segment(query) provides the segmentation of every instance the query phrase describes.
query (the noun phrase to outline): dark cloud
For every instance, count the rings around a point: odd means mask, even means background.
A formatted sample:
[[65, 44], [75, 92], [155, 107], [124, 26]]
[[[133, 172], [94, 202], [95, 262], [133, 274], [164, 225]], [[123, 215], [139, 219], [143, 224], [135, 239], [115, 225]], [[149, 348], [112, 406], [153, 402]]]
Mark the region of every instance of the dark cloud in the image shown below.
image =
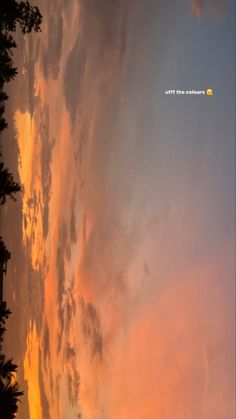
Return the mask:
[[120, 202], [114, 200], [113, 202], [106, 200], [106, 207], [103, 212], [97, 212], [97, 220], [99, 220], [94, 226], [92, 231], [86, 241], [86, 245], [83, 260], [80, 266], [81, 276], [85, 275], [89, 287], [94, 290], [95, 297], [107, 299], [109, 306], [113, 300], [117, 307], [117, 311], [122, 317], [122, 309], [124, 300], [129, 297], [129, 287], [127, 283], [127, 270], [135, 254], [139, 241], [140, 232], [133, 228], [133, 223], [129, 226], [120, 219], [122, 200], [126, 199], [127, 195], [119, 194]]
[[43, 341], [43, 358], [45, 363], [46, 358], [49, 357], [50, 357], [50, 339], [49, 341], [50, 335], [48, 325], [46, 322], [44, 326]]
[[88, 346], [91, 354], [91, 360], [97, 355], [102, 361], [103, 343], [102, 334], [100, 320], [100, 316], [98, 310], [90, 303], [86, 303], [82, 297], [80, 303], [82, 332], [85, 340], [85, 342]]
[[27, 292], [25, 289], [25, 301], [24, 306], [28, 307], [27, 312], [29, 312], [32, 322], [35, 321], [37, 328], [37, 330], [41, 330], [43, 321], [44, 301], [44, 283], [41, 271], [37, 271], [32, 268], [31, 264], [31, 260], [28, 260], [28, 263], [26, 267], [26, 276], [29, 278], [27, 286]]
[[42, 112], [41, 121], [39, 130], [42, 138], [42, 144], [40, 160], [42, 189], [42, 195], [43, 193], [42, 199], [43, 203], [42, 208], [43, 235], [45, 239], [48, 233], [49, 225], [49, 207], [51, 187], [52, 178], [51, 171], [52, 152], [55, 144], [55, 138], [50, 142], [49, 135], [49, 109], [47, 106]]
[[70, 232], [70, 240], [72, 243], [76, 243], [77, 241], [77, 236], [76, 219], [75, 209], [76, 203], [76, 189], [75, 189], [72, 196], [71, 204], [70, 209], [71, 207], [70, 222], [69, 230]]
[[68, 347], [67, 350], [66, 357], [68, 361], [71, 359], [73, 359], [76, 355], [75, 349], [71, 347]]
[[46, 393], [44, 384], [42, 371], [40, 367], [39, 370], [39, 375], [38, 373], [39, 381], [39, 386], [40, 390], [41, 402], [43, 414], [43, 418], [46, 419], [51, 419], [50, 413], [49, 408], [50, 410], [49, 402]]
[[77, 239], [76, 221], [76, 219], [74, 209], [71, 211], [70, 224], [70, 240], [74, 243], [76, 243]]
[[85, 71], [86, 61], [86, 51], [80, 40], [79, 36], [70, 52], [65, 66], [64, 75], [64, 93], [66, 106], [71, 118], [72, 123], [74, 123], [77, 111], [80, 98], [80, 93]]
[[105, 91], [109, 91], [109, 84], [114, 82], [114, 75], [117, 75], [123, 79], [123, 67], [125, 63], [129, 37], [129, 26], [130, 8], [133, 4], [124, 0], [116, 0], [112, 2], [108, 0], [88, 0], [81, 0], [82, 14], [82, 28], [81, 33], [85, 44], [88, 45], [89, 57], [93, 70], [93, 74], [96, 79], [100, 78], [103, 83], [103, 90], [105, 86]]
[[78, 403], [79, 399], [80, 383], [80, 376], [78, 371], [74, 369], [72, 373], [72, 371], [68, 374], [67, 379], [68, 387], [68, 391], [71, 404], [74, 406]]
[[65, 348], [65, 353], [67, 372], [67, 381], [68, 393], [70, 401], [73, 406], [77, 405], [79, 401], [80, 381], [80, 376], [76, 363], [76, 352], [74, 348], [68, 345], [66, 349]]
[[68, 232], [68, 228], [66, 222], [62, 220], [60, 225], [59, 238], [57, 253], [56, 263], [57, 269], [57, 292], [58, 314], [59, 319], [61, 328], [58, 334], [58, 353], [61, 349], [62, 338], [62, 334], [67, 332], [69, 330], [72, 318], [75, 316], [76, 307], [76, 303], [73, 294], [74, 282], [75, 282], [74, 278], [66, 278], [66, 268], [65, 270], [66, 259], [68, 259], [68, 254], [70, 254], [71, 250], [70, 234]]
[[61, 343], [61, 335], [62, 331], [64, 328], [64, 315], [63, 300], [63, 296], [65, 293], [65, 275], [64, 256], [64, 252], [63, 248], [59, 245], [57, 252], [57, 295], [58, 311], [58, 315], [61, 326], [61, 330], [59, 334], [58, 335], [58, 351], [60, 351]]
[[64, 92], [66, 107], [74, 124], [77, 112], [83, 99], [87, 101], [89, 95], [94, 98], [94, 93], [97, 87], [103, 96], [107, 96], [110, 91], [123, 83], [125, 76], [125, 67], [127, 56], [129, 37], [130, 3], [125, 0], [116, 0], [112, 2], [105, 0], [101, 0], [97, 1], [93, 0], [80, 0], [81, 14], [81, 20], [80, 24], [79, 35], [73, 47], [68, 56], [64, 73]]
[[104, 55], [108, 52], [111, 52], [121, 47], [121, 54], [124, 50], [125, 41], [124, 39], [124, 35], [126, 31], [125, 24], [129, 11], [130, 5], [132, 1], [128, 4], [126, 0], [116, 0], [112, 2], [108, 0], [81, 0], [80, 2], [82, 9], [82, 29], [84, 37], [88, 39], [88, 43], [90, 40], [97, 41], [100, 46], [98, 53]]
[[[71, 323], [72, 318], [75, 316], [76, 308], [76, 303], [74, 298], [72, 297], [71, 296], [71, 301], [66, 301], [65, 304], [65, 310], [64, 308], [65, 315], [66, 329], [68, 329]], [[68, 298], [67, 295], [66, 298]]]
[[47, 44], [45, 49], [42, 53], [42, 66], [43, 72], [45, 79], [51, 77], [57, 80], [60, 69], [60, 60], [62, 52], [63, 36], [63, 20], [61, 14], [57, 15], [53, 14], [48, 19], [48, 33]]

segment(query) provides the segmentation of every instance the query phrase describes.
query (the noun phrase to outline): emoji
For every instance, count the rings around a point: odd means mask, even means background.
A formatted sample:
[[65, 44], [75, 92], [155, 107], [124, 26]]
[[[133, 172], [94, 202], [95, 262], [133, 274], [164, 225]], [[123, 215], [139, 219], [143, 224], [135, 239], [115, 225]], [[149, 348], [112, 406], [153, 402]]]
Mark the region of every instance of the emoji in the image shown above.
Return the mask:
[[213, 95], [213, 90], [211, 89], [207, 89], [206, 94], [209, 96]]

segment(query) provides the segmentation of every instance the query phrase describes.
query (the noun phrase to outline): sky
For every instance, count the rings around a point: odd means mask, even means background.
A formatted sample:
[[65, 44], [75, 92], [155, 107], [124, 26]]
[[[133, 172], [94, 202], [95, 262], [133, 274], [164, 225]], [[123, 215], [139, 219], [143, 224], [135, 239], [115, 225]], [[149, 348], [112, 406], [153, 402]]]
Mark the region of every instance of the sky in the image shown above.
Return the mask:
[[[18, 48], [15, 58], [20, 74], [8, 90], [11, 98], [8, 112], [15, 122], [3, 151], [5, 161], [23, 185], [23, 192], [17, 203], [9, 202], [4, 208], [2, 218], [3, 237], [12, 254], [5, 291], [12, 313], [5, 345], [6, 351], [19, 363], [19, 379], [26, 392], [17, 417], [29, 419], [227, 419], [234, 419], [235, 314], [234, 284], [235, 268], [235, 6], [233, 0], [130, 1], [120, 0], [55, 0], [37, 2], [43, 16], [42, 33], [25, 36], [17, 35]], [[212, 88], [214, 95], [167, 95], [168, 90], [204, 90]]]

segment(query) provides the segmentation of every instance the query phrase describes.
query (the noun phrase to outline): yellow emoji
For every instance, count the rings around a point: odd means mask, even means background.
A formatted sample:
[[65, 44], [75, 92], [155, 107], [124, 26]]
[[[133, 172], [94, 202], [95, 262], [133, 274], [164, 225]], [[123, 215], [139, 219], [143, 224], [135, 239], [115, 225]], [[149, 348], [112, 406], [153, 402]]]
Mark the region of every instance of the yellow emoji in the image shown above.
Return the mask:
[[213, 95], [213, 90], [211, 89], [207, 89], [206, 94], [209, 96]]

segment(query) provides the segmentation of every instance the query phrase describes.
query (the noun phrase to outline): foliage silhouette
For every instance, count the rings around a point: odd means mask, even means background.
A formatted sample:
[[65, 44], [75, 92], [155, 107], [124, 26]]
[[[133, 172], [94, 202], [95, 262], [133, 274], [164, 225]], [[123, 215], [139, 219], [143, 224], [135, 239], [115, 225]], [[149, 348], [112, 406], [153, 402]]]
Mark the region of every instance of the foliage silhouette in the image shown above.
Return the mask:
[[[41, 32], [42, 16], [37, 6], [30, 5], [29, 1], [11, 0], [0, 0], [0, 132], [6, 128], [7, 124], [3, 115], [5, 111], [5, 102], [9, 97], [3, 90], [4, 84], [9, 82], [15, 78], [18, 73], [13, 61], [13, 49], [17, 47], [16, 43], [11, 33], [16, 31], [17, 27], [21, 30], [23, 35], [32, 31]], [[0, 419], [15, 419], [18, 408], [18, 403], [23, 393], [20, 389], [19, 385], [15, 380], [15, 374], [17, 366], [11, 359], [7, 361], [2, 353], [2, 348], [3, 336], [6, 331], [5, 324], [11, 312], [7, 307], [6, 302], [2, 301], [2, 290], [1, 288], [0, 307]], [[12, 174], [5, 168], [3, 163], [0, 163], [0, 205], [4, 204], [8, 196], [15, 200], [15, 193], [22, 190], [20, 184], [15, 181]], [[0, 236], [0, 255], [4, 256], [4, 251], [7, 251]], [[1, 268], [1, 282], [3, 279], [3, 275], [6, 270], [4, 263], [4, 258], [2, 256]]]
[[8, 125], [4, 118], [0, 117], [0, 132], [7, 128]]
[[2, 90], [0, 90], [0, 103], [2, 103], [8, 99], [8, 95]]
[[0, 5], [0, 16], [1, 28], [8, 32], [14, 32], [16, 29], [18, 23], [23, 34], [28, 33], [32, 31], [39, 32], [41, 29], [42, 20], [42, 16], [37, 6], [31, 6], [28, 1], [22, 1], [18, 2], [14, 0], [1, 0]]
[[3, 205], [6, 201], [7, 196], [11, 197], [12, 199], [16, 201], [16, 199], [13, 194], [22, 190], [21, 185], [14, 181], [13, 175], [12, 175], [7, 168], [4, 168], [4, 164], [0, 162], [0, 205]]
[[0, 59], [0, 82], [5, 83], [7, 83], [14, 79], [18, 73], [17, 68], [12, 66], [12, 63], [9, 61], [8, 63], [6, 59], [4, 63], [3, 60]]
[[5, 324], [5, 322], [9, 317], [10, 313], [11, 315], [12, 313], [6, 306], [6, 304], [5, 306], [3, 301], [0, 305], [0, 324]]
[[6, 360], [4, 355], [2, 355], [0, 361], [0, 373], [1, 379], [8, 379], [8, 381], [10, 381], [12, 377], [12, 376], [17, 370], [17, 365], [12, 362], [12, 359]]
[[[0, 51], [10, 50], [12, 48], [16, 48], [16, 43], [12, 36], [13, 35], [11, 35], [7, 33], [0, 33]], [[1, 17], [0, 20], [1, 22]]]
[[5, 384], [1, 379], [0, 382], [0, 405], [1, 419], [15, 419], [18, 408], [17, 404], [20, 400], [20, 396], [24, 395], [23, 394], [23, 393], [20, 389], [19, 385], [17, 382], [13, 384], [9, 383]]

